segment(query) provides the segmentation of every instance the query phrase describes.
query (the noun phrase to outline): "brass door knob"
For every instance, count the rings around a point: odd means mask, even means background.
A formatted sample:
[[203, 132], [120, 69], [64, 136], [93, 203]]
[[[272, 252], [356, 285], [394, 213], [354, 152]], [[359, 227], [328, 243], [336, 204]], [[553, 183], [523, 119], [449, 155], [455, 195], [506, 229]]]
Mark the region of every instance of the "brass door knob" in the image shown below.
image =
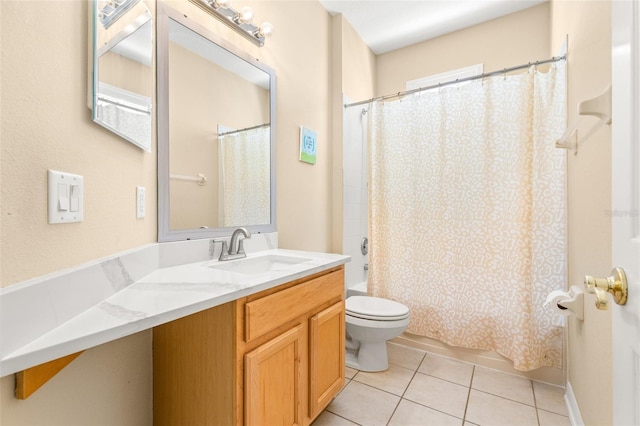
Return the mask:
[[596, 307], [601, 310], [606, 310], [608, 307], [608, 302], [607, 293], [612, 294], [615, 302], [620, 305], [626, 304], [628, 293], [628, 288], [626, 275], [623, 269], [615, 267], [612, 271], [610, 276], [606, 278], [596, 278], [587, 275], [584, 280], [584, 284], [588, 292], [596, 295]]

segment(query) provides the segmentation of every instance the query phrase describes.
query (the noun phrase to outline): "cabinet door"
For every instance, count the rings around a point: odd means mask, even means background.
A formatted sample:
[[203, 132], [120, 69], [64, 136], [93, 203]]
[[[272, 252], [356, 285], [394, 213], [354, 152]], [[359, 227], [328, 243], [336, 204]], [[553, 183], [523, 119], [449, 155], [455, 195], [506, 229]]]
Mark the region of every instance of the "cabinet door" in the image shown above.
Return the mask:
[[303, 345], [303, 325], [299, 325], [271, 340], [245, 355], [245, 424], [251, 426], [261, 426], [265, 425], [276, 426], [302, 425], [302, 377], [301, 364]]
[[310, 363], [309, 368], [309, 416], [311, 420], [323, 410], [340, 390], [344, 384], [345, 362], [345, 319], [344, 302], [340, 301], [309, 319], [309, 339], [310, 343], [309, 352]]

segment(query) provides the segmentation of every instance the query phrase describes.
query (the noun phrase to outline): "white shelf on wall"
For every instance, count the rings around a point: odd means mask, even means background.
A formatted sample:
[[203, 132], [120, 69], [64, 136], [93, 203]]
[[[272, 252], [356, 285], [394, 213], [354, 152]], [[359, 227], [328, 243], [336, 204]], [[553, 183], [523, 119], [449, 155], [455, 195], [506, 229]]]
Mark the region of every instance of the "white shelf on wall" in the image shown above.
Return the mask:
[[[578, 114], [582, 116], [594, 116], [600, 119], [581, 139], [583, 141], [587, 140], [593, 133], [603, 125], [610, 125], [612, 121], [611, 112], [611, 85], [609, 85], [605, 91], [598, 96], [581, 102], [578, 106]], [[577, 155], [580, 139], [577, 125], [568, 128], [560, 139], [555, 144], [556, 148], [568, 149]]]

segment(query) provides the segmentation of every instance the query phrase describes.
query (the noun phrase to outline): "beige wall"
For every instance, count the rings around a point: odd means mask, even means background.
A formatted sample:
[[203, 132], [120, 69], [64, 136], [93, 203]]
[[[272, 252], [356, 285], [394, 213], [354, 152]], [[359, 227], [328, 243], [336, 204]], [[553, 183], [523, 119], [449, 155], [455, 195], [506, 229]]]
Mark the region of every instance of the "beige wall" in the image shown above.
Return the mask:
[[[277, 182], [277, 225], [280, 246], [295, 249], [319, 251], [331, 251], [332, 205], [331, 191], [332, 185], [331, 126], [330, 118], [331, 82], [331, 18], [318, 1], [253, 1], [245, 3], [253, 7], [256, 18], [270, 21], [274, 26], [274, 34], [263, 49], [255, 48], [248, 52], [276, 70], [277, 79]], [[304, 126], [317, 132], [317, 164], [311, 165], [298, 161], [300, 126]]]
[[[2, 105], [1, 129], [2, 147], [1, 191], [2, 265], [1, 286], [7, 286], [23, 280], [68, 267], [154, 241], [156, 237], [156, 201], [155, 196], [156, 156], [140, 149], [91, 122], [91, 111], [86, 107], [87, 57], [87, 1], [2, 1]], [[53, 225], [47, 223], [47, 172], [49, 168], [84, 176], [84, 221], [80, 223]], [[136, 219], [135, 192], [137, 184], [147, 188], [147, 215], [145, 219]]]
[[550, 33], [549, 3], [544, 3], [538, 6], [421, 43], [377, 56], [376, 96], [380, 96], [404, 91], [406, 81], [428, 76], [481, 63], [485, 72], [493, 71], [550, 57], [549, 43]]
[[[2, 88], [0, 133], [2, 153], [1, 159], [0, 282], [5, 287], [24, 280], [155, 241], [156, 237], [156, 158], [91, 122], [91, 112], [87, 107], [87, 27], [88, 1], [1, 1], [0, 6], [2, 63], [0, 84]], [[151, 384], [151, 334], [147, 332], [88, 351], [27, 401], [16, 401], [12, 396], [14, 380], [11, 375], [0, 380], [0, 423], [9, 425], [30, 424], [144, 424], [150, 418]], [[62, 225], [47, 225], [47, 172], [48, 168], [83, 175], [85, 185], [84, 222]], [[135, 191], [137, 185], [147, 187], [146, 219], [136, 219]]]
[[[91, 122], [86, 100], [87, 62], [87, 0], [36, 1], [4, 0], [0, 2], [2, 115], [0, 124], [2, 149], [1, 169], [1, 263], [0, 282], [5, 286], [145, 244], [156, 240], [156, 146], [151, 154], [142, 151]], [[317, 1], [247, 1], [242, 3], [253, 7], [258, 20], [268, 20], [274, 24], [275, 32], [262, 49], [257, 47], [185, 0], [175, 0], [174, 6], [273, 68], [277, 75], [277, 164], [278, 228], [280, 245], [289, 248], [320, 251], [330, 251], [331, 221], [330, 76], [330, 16]], [[14, 380], [11, 375], [0, 380], [0, 423], [9, 425], [32, 424], [101, 424], [138, 425], [151, 424], [151, 333], [145, 332], [89, 350], [26, 401], [15, 400], [12, 396]], [[81, 224], [48, 225], [46, 210], [47, 168], [79, 174], [85, 177], [85, 219]], [[318, 131], [318, 163], [314, 166], [298, 162], [300, 125]], [[147, 188], [147, 214], [145, 219], [136, 219], [135, 188], [138, 184]]]
[[[607, 276], [611, 269], [611, 222], [605, 211], [610, 210], [611, 188], [611, 130], [609, 126], [603, 126], [589, 139], [581, 141], [578, 156], [568, 155], [568, 175], [569, 283], [580, 285], [585, 274], [597, 276]], [[552, 45], [557, 47], [568, 34], [568, 119], [570, 123], [577, 121], [577, 106], [579, 102], [599, 95], [611, 82], [611, 4], [607, 1], [583, 1], [557, 0], [552, 3]], [[568, 348], [568, 380], [571, 385], [586, 425], [603, 425], [612, 424], [611, 339], [611, 312], [595, 310], [593, 295], [586, 295], [584, 321], [580, 321], [570, 318], [568, 322], [569, 339]], [[584, 117], [580, 120], [579, 135], [585, 135], [598, 120], [592, 117]]]
[[26, 400], [15, 400], [13, 392], [13, 380], [11, 376], [3, 378], [0, 387], [0, 424], [5, 426], [34, 425], [50, 426], [125, 425], [139, 426], [152, 424], [152, 395], [151, 332], [140, 333], [100, 346], [85, 352], [66, 368]]
[[352, 102], [368, 99], [374, 96], [375, 91], [377, 58], [351, 26], [345, 19], [342, 19], [342, 66], [341, 70], [342, 76], [342, 90], [345, 96], [349, 98]]
[[[86, 106], [87, 52], [86, 0], [42, 1], [4, 0], [0, 2], [1, 94], [1, 156], [0, 283], [4, 286], [151, 242], [156, 240], [155, 154], [148, 154], [92, 123]], [[574, 111], [577, 101], [597, 95], [609, 78], [609, 2], [555, 1], [551, 6], [553, 26], [549, 29], [547, 4], [507, 18], [442, 37], [435, 43], [415, 46], [377, 57], [377, 77], [371, 65], [375, 60], [356, 39], [352, 47], [351, 29], [331, 18], [317, 1], [246, 1], [254, 8], [257, 18], [272, 21], [276, 30], [263, 49], [254, 46], [184, 0], [174, 0], [174, 6], [198, 20], [277, 71], [277, 163], [278, 228], [281, 247], [326, 251], [338, 244], [332, 232], [337, 208], [332, 211], [333, 194], [342, 169], [334, 163], [330, 142], [341, 122], [336, 108], [342, 90], [352, 98], [370, 98], [370, 81], [378, 80], [377, 95], [403, 90], [405, 80], [481, 62], [490, 70], [549, 56], [549, 47], [556, 49], [563, 34], [570, 34], [569, 91], [570, 111]], [[151, 334], [145, 332], [89, 350], [25, 402], [12, 398], [14, 379], [10, 376], [0, 380], [0, 424], [109, 424], [132, 425], [151, 424]], [[592, 206], [609, 206], [609, 134], [606, 128], [592, 138], [569, 163], [570, 283], [576, 283], [584, 273], [605, 275], [610, 269], [610, 224], [603, 212]], [[611, 424], [609, 375], [587, 374], [610, 358], [610, 320], [607, 313], [588, 309], [592, 301], [588, 298], [584, 324], [570, 323], [569, 377], [586, 424]], [[46, 170], [50, 168], [85, 175], [85, 221], [78, 224], [48, 226], [46, 214]], [[300, 124], [318, 132], [318, 163], [314, 166], [298, 162]], [[147, 187], [147, 218], [135, 219], [135, 186]], [[344, 52], [360, 52], [354, 57], [347, 54], [336, 58], [334, 39], [339, 33]], [[364, 75], [351, 68], [351, 59], [366, 69]], [[398, 66], [408, 54], [420, 59]], [[460, 45], [462, 35], [478, 44]]]
[[113, 52], [114, 51], [108, 51], [100, 57], [98, 66], [99, 72], [99, 81], [146, 97], [151, 98], [156, 89], [149, 80], [149, 76], [154, 75], [156, 71], [149, 66]]

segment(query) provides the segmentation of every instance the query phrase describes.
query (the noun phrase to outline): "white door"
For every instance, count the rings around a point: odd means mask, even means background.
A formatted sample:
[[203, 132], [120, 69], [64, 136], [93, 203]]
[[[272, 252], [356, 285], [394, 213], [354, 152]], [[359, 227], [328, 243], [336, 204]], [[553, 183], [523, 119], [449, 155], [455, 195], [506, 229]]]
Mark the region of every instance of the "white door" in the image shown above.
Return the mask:
[[628, 278], [629, 294], [626, 305], [619, 306], [610, 301], [613, 320], [613, 417], [615, 426], [640, 425], [640, 321], [640, 126], [640, 6], [637, 0], [612, 1], [612, 4], [612, 154], [612, 206], [611, 215], [613, 239], [613, 265], [624, 269]]

